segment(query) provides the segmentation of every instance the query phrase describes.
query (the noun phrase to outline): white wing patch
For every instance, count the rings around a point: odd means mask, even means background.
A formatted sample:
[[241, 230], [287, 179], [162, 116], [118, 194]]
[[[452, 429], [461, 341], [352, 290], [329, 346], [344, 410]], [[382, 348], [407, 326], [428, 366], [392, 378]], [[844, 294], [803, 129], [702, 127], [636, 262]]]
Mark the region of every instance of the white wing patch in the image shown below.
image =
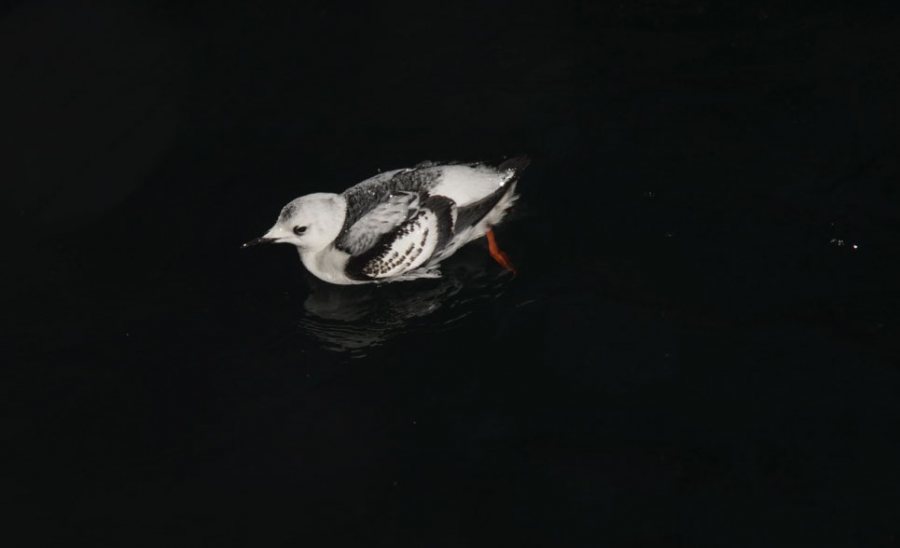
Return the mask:
[[511, 170], [501, 172], [489, 167], [481, 166], [452, 165], [441, 167], [441, 177], [435, 187], [429, 192], [433, 195], [438, 195], [447, 197], [454, 201], [459, 207], [463, 207], [483, 198], [489, 195], [505, 184], [514, 174]]
[[357, 255], [369, 249], [385, 234], [393, 230], [407, 219], [411, 210], [418, 206], [418, 196], [413, 193], [402, 192], [389, 197], [388, 200], [378, 205], [362, 217], [349, 228], [344, 240], [347, 249], [351, 255]]
[[390, 246], [379, 256], [369, 262], [363, 269], [364, 274], [373, 278], [388, 278], [400, 275], [422, 266], [434, 253], [439, 238], [437, 214], [428, 209], [423, 209], [418, 212], [415, 217], [402, 227]]

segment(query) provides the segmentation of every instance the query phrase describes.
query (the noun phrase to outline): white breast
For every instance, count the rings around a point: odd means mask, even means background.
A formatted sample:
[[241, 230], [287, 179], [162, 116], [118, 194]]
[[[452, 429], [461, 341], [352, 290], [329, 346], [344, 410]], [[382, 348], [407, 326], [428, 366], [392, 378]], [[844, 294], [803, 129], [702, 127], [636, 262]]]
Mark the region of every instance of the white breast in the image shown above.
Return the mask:
[[298, 249], [302, 263], [310, 272], [320, 279], [334, 284], [345, 285], [360, 284], [365, 282], [349, 278], [345, 272], [345, 268], [349, 255], [331, 245], [319, 252], [312, 252]]

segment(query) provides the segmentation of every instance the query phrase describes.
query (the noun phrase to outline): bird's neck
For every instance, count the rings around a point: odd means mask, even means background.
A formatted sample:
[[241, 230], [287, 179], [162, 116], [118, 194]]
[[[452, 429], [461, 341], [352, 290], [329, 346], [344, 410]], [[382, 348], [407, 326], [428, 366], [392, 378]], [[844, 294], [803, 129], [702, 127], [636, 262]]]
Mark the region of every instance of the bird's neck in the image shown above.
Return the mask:
[[310, 250], [298, 249], [300, 255], [301, 261], [310, 273], [327, 282], [338, 284], [353, 283], [346, 276], [344, 268], [348, 258], [346, 254], [338, 251], [331, 245], [321, 250]]

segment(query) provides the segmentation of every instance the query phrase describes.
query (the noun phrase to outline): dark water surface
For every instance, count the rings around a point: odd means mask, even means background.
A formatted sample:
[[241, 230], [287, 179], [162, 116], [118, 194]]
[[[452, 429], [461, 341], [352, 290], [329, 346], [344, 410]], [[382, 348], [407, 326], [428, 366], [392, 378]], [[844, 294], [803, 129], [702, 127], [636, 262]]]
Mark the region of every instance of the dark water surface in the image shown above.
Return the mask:
[[[7, 256], [2, 297], [6, 455], [1, 486], [12, 515], [37, 545], [245, 546], [900, 546], [900, 184], [898, 126], [900, 20], [893, 2], [866, 5], [653, 1], [633, 3], [418, 7], [220, 2], [22, 2], [0, 12], [0, 63], [5, 69], [3, 200]], [[282, 204], [304, 192], [340, 190], [376, 172], [429, 160], [495, 160], [524, 151], [534, 160], [520, 183], [521, 203], [497, 233], [521, 273], [513, 279], [491, 260], [482, 241], [471, 244], [446, 263], [444, 278], [380, 287], [334, 288], [309, 279], [291, 248], [240, 250], [240, 244], [269, 228]]]

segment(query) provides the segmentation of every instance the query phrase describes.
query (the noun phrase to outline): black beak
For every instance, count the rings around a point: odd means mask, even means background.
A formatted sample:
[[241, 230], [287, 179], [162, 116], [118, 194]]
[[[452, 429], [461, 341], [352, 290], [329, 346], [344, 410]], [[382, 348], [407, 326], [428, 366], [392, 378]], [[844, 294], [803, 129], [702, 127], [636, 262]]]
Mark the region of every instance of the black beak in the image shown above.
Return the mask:
[[259, 237], [245, 243], [241, 247], [242, 249], [257, 245], [274, 242], [276, 240], [273, 238]]

